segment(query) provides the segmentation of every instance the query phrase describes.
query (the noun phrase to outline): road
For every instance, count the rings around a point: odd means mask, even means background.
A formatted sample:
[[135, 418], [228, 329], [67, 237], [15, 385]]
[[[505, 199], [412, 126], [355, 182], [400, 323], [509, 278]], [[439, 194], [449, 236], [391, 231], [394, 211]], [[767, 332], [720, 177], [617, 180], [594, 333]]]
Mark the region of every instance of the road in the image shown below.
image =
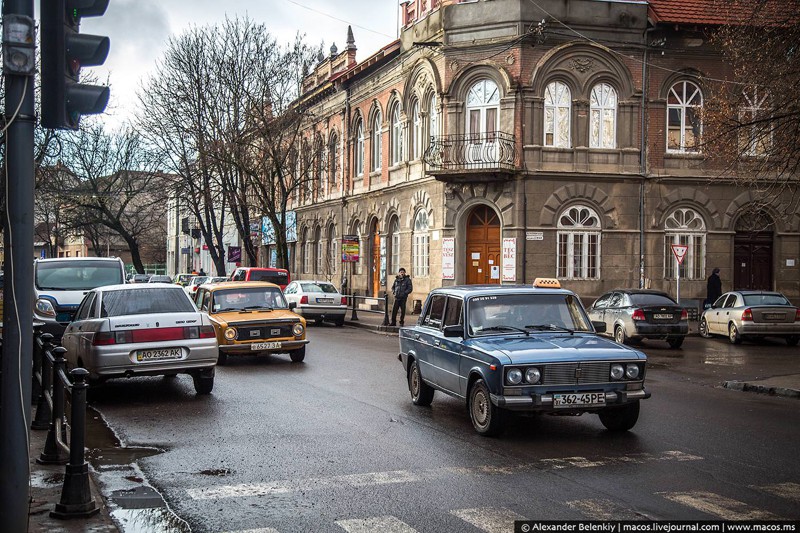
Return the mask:
[[607, 433], [596, 416], [516, 418], [501, 438], [489, 439], [474, 434], [463, 402], [437, 393], [430, 409], [412, 406], [397, 354], [397, 338], [353, 328], [311, 327], [306, 363], [293, 365], [285, 355], [235, 359], [219, 369], [212, 396], [196, 396], [188, 376], [112, 382], [94, 393], [92, 403], [126, 446], [146, 447], [133, 466], [113, 466], [137, 455], [95, 451], [104, 493], [117, 499], [152, 485], [167, 503], [169, 509], [147, 510], [116, 509], [115, 517], [126, 522], [125, 531], [190, 530], [198, 532], [385, 531], [397, 532], [512, 531], [514, 519], [800, 519], [800, 462], [796, 459], [800, 420], [797, 400], [732, 391], [719, 387], [723, 375], [756, 371], [774, 361], [792, 366], [799, 352], [782, 344], [730, 346], [723, 340], [690, 338], [678, 352], [650, 342], [643, 346], [653, 362], [647, 377], [653, 397], [643, 402], [639, 424], [628, 434]]

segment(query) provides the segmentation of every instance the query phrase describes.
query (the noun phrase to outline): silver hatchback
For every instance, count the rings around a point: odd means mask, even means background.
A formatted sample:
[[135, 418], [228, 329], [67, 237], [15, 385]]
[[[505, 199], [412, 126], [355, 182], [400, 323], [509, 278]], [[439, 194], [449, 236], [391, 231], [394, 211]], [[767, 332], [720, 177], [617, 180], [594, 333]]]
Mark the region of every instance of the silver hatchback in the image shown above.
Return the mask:
[[701, 336], [726, 335], [732, 344], [740, 344], [744, 338], [783, 337], [789, 346], [796, 346], [800, 340], [800, 309], [792, 305], [784, 295], [778, 292], [756, 291], [743, 291], [726, 292], [702, 313], [699, 328]]

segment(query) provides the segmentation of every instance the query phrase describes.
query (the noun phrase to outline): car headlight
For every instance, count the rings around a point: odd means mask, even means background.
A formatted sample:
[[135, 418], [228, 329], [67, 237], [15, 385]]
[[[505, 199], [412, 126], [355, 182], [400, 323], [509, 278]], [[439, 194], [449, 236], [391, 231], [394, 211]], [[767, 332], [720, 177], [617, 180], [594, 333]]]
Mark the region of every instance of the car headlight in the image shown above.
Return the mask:
[[507, 382], [512, 385], [517, 385], [521, 383], [523, 375], [521, 369], [513, 368], [508, 370], [506, 376]]
[[538, 383], [541, 377], [541, 373], [539, 369], [535, 367], [529, 367], [525, 373], [525, 380], [527, 383], [534, 384]]
[[295, 336], [301, 336], [304, 332], [304, 327], [301, 323], [297, 323], [293, 325], [292, 331]]
[[613, 380], [620, 380], [624, 376], [625, 370], [621, 364], [612, 364], [610, 370], [610, 375]]
[[230, 327], [225, 329], [224, 334], [225, 339], [229, 340], [233, 340], [237, 337], [237, 332], [235, 328]]
[[635, 364], [626, 364], [625, 376], [629, 379], [635, 379], [639, 377], [640, 371], [639, 366]]
[[36, 313], [43, 316], [54, 318], [56, 314], [52, 304], [49, 300], [43, 299], [37, 299], [35, 306]]

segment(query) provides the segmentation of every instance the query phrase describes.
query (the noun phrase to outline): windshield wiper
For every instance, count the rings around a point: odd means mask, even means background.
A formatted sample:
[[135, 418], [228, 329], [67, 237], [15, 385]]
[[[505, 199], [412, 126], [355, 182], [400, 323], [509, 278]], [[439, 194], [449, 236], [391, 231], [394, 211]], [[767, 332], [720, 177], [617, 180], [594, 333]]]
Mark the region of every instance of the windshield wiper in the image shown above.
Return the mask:
[[500, 325], [498, 326], [492, 326], [480, 329], [476, 333], [482, 333], [488, 331], [513, 331], [523, 333], [526, 335], [529, 335], [529, 332], [524, 329], [513, 326]]
[[554, 324], [539, 324], [535, 325], [526, 325], [525, 328], [528, 329], [549, 330], [552, 331], [563, 331], [572, 334], [574, 333], [574, 330], [567, 328], [563, 326], [559, 326]]
[[274, 308], [268, 306], [262, 305], [256, 305], [254, 306], [247, 306], [243, 309], [246, 310], [257, 310], [262, 309], [272, 311], [273, 309]]
[[216, 311], [218, 313], [223, 312], [236, 311], [240, 310], [238, 308], [226, 307], [227, 308], [223, 308]]

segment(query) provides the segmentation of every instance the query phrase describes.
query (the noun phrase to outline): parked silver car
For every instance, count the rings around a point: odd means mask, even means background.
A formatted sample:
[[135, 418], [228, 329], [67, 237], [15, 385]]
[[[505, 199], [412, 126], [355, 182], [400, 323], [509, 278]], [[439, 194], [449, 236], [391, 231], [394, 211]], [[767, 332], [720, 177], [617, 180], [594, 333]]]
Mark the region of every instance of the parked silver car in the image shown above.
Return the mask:
[[800, 310], [796, 307], [782, 294], [778, 292], [754, 291], [733, 291], [724, 294], [713, 303], [710, 308], [704, 311], [700, 320], [699, 329], [701, 336], [726, 335], [732, 344], [739, 344], [746, 338], [754, 339], [766, 337], [783, 337], [789, 346], [796, 346], [800, 340]]
[[316, 324], [320, 324], [323, 320], [332, 321], [338, 326], [343, 326], [347, 309], [347, 299], [336, 288], [332, 283], [326, 281], [294, 280], [283, 290], [287, 302], [296, 304], [295, 312], [308, 320], [314, 320]]
[[206, 314], [199, 312], [181, 287], [177, 285], [155, 284], [101, 286], [88, 292], [81, 303], [73, 320], [66, 329], [61, 342], [67, 351], [65, 356], [69, 367], [82, 367], [89, 370], [91, 380], [102, 380], [110, 378], [178, 374], [191, 374], [197, 394], [209, 394], [213, 387], [218, 348], [214, 327]]

